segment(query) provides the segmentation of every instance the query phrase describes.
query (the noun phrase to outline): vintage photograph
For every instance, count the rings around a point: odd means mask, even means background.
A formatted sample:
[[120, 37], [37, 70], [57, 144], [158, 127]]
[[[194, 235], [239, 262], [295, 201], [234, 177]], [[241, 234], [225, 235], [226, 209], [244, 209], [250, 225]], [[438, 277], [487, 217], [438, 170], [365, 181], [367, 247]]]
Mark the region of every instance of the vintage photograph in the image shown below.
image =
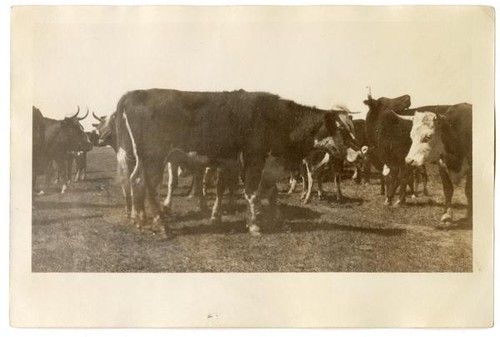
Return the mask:
[[472, 272], [473, 189], [471, 76], [469, 38], [453, 19], [455, 12], [450, 8], [450, 23], [434, 23], [418, 27], [403, 19], [374, 23], [318, 22], [314, 24], [280, 24], [269, 19], [250, 30], [251, 22], [212, 22], [208, 16], [205, 20], [176, 23], [166, 20], [149, 24], [95, 22], [82, 24], [40, 24], [36, 26], [32, 73], [34, 77], [32, 154], [32, 271], [37, 272]]
[[[159, 294], [171, 316], [159, 318], [160, 310], [146, 318], [112, 324], [101, 315], [74, 316], [66, 310], [69, 326], [159, 326], [361, 326], [353, 316], [329, 316], [328, 306], [347, 313], [338, 306], [341, 298], [364, 291], [368, 297], [352, 297], [351, 309], [365, 307], [376, 308], [386, 302], [397, 313], [396, 302], [416, 313], [407, 323], [416, 326], [468, 326], [466, 298], [475, 298], [485, 310], [491, 283], [494, 125], [494, 9], [479, 6], [293, 7], [196, 6], [82, 7], [16, 7], [12, 9], [12, 185], [11, 204], [13, 208], [11, 262], [19, 281], [24, 274], [29, 281], [13, 283], [14, 308], [30, 307], [29, 312], [43, 311], [49, 298], [60, 297], [61, 309], [74, 300], [97, 304], [101, 289], [109, 289], [110, 299], [127, 292], [130, 303], [143, 303], [147, 297], [135, 298], [134, 283]], [[232, 310], [249, 312], [274, 302], [278, 309], [285, 303], [292, 312], [311, 311], [293, 324], [285, 313], [265, 321], [258, 315], [229, 314]], [[171, 303], [189, 303], [200, 296], [205, 299], [198, 315], [190, 315], [187, 324]], [[368, 315], [367, 326], [386, 326], [391, 321]], [[44, 293], [33, 295], [37, 280], [49, 282]], [[81, 297], [69, 290], [82, 285], [92, 295]], [[439, 297], [460, 299], [464, 304], [431, 302]], [[18, 313], [19, 322], [47, 324], [53, 320], [23, 319]], [[406, 295], [419, 299], [419, 304], [394, 299]], [[469, 320], [481, 326], [488, 325], [487, 314], [483, 320]], [[338, 298], [321, 307], [330, 298]]]

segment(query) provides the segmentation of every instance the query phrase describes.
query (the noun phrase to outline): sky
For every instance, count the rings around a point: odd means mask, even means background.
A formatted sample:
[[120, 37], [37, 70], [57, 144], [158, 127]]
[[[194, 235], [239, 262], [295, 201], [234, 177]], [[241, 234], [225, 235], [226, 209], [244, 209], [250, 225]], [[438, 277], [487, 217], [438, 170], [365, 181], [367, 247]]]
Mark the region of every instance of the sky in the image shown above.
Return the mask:
[[[78, 104], [84, 113], [87, 107], [101, 117], [113, 112], [121, 95], [133, 89], [164, 88], [194, 91], [224, 91], [243, 89], [250, 91], [267, 91], [303, 104], [329, 109], [338, 104], [346, 105], [351, 111], [363, 112], [355, 118], [362, 117], [367, 109], [363, 103], [370, 85], [374, 97], [394, 97], [409, 93], [412, 97], [412, 106], [474, 102], [471, 93], [474, 80], [473, 56], [477, 49], [471, 47], [477, 38], [476, 25], [465, 8], [376, 8], [353, 9], [348, 7], [306, 9], [302, 8], [269, 8], [265, 10], [255, 8], [190, 8], [168, 7], [139, 10], [110, 7], [105, 10], [93, 8], [38, 12], [32, 33], [33, 44], [32, 73], [34, 82], [33, 103], [47, 117], [60, 118], [75, 112]], [[87, 130], [91, 129], [92, 117], [82, 122]]]

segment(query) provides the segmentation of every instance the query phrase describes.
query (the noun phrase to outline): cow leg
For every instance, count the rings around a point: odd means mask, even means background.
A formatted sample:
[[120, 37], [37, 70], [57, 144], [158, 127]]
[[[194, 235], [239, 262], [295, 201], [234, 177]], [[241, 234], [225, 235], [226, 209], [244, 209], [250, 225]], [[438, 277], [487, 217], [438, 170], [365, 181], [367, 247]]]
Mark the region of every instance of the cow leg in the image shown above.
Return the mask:
[[269, 207], [270, 213], [270, 219], [271, 223], [275, 224], [279, 221], [280, 215], [278, 201], [278, 189], [276, 184], [273, 184], [270, 188], [268, 196]]
[[467, 175], [465, 188], [465, 192], [467, 200], [467, 219], [472, 220], [473, 210], [472, 205], [473, 207], [472, 192], [473, 194], [472, 185], [472, 172], [469, 172]]
[[297, 183], [297, 179], [295, 178], [293, 174], [291, 174], [290, 177], [289, 181], [290, 187], [287, 193], [289, 195], [293, 193], [295, 191]]
[[133, 213], [135, 218], [136, 213], [133, 207], [132, 200], [129, 167], [131, 167], [133, 163], [127, 159], [126, 152], [120, 148], [117, 152], [117, 174], [119, 178], [122, 187], [122, 191], [125, 201], [125, 210], [127, 218], [131, 218]]
[[210, 220], [211, 225], [219, 224], [221, 221], [221, 213], [220, 209], [222, 200], [226, 187], [226, 180], [224, 176], [224, 172], [219, 167], [217, 170], [216, 192], [216, 196], [214, 204], [212, 210], [212, 214]]
[[314, 182], [312, 172], [310, 166], [308, 162], [305, 162], [306, 169], [307, 175], [306, 174], [307, 180], [307, 192], [303, 201], [303, 204], [305, 204], [309, 203], [311, 194], [312, 192]]
[[[404, 205], [406, 201], [407, 186], [409, 185], [408, 178], [408, 172], [407, 168], [404, 164], [399, 168], [398, 173], [398, 182], [400, 190], [399, 191], [399, 198], [396, 202], [395, 204], [396, 206], [400, 205]], [[412, 178], [410, 186], [413, 186], [413, 180]], [[409, 173], [412, 174], [412, 172]], [[413, 188], [410, 189], [413, 190]]]
[[324, 197], [324, 192], [322, 182], [322, 177], [323, 176], [319, 175], [316, 180], [317, 180], [318, 190], [317, 195], [318, 193], [318, 197], [321, 201]]
[[386, 181], [385, 177], [381, 174], [380, 175], [380, 193], [381, 195], [385, 196], [386, 190]]
[[384, 204], [387, 205], [391, 205], [392, 203], [393, 198], [395, 194], [396, 186], [396, 176], [397, 172], [395, 167], [390, 168], [384, 165], [384, 171], [386, 172], [383, 172], [385, 185], [386, 189], [386, 198]]
[[203, 194], [203, 187], [202, 187], [204, 171], [203, 169], [196, 169], [193, 175], [193, 179], [194, 187], [193, 189], [194, 193], [193, 195], [198, 196], [199, 200], [199, 204], [200, 212], [205, 213], [211, 212], [207, 205], [205, 196]]
[[353, 175], [352, 178], [355, 182], [357, 184], [361, 184], [362, 180], [362, 175], [363, 177], [362, 170], [362, 163], [357, 162], [355, 166], [355, 170]]
[[160, 207], [157, 197], [157, 191], [162, 181], [163, 165], [162, 160], [148, 160], [144, 167], [145, 177], [145, 181], [147, 189], [147, 193], [149, 205], [150, 205], [153, 218], [152, 227], [152, 231], [159, 234], [162, 238], [167, 238], [165, 227], [162, 222]]
[[444, 213], [441, 219], [441, 223], [448, 223], [452, 221], [452, 213], [451, 202], [454, 190], [454, 188], [449, 176], [448, 171], [444, 163], [442, 163], [440, 159], [438, 167], [443, 186], [444, 198]]
[[218, 168], [211, 167], [207, 167], [203, 175], [203, 186], [202, 190], [203, 196], [207, 197], [207, 192], [210, 185], [213, 179], [214, 174], [217, 175], [221, 174], [220, 173], [217, 169]]
[[365, 185], [368, 185], [370, 182], [371, 168], [371, 164], [365, 159], [362, 164], [362, 178]]
[[423, 187], [423, 195], [425, 196], [429, 196], [428, 187], [427, 189], [428, 180], [428, 176], [427, 171], [425, 166], [424, 165], [421, 169], [421, 176]]
[[300, 176], [302, 180], [302, 190], [300, 198], [302, 200], [306, 198], [307, 192], [308, 187], [307, 168], [304, 162], [301, 166], [300, 169]]
[[63, 182], [62, 188], [60, 193], [63, 194], [67, 191], [68, 185], [70, 181], [71, 177], [72, 165], [72, 161], [71, 159], [69, 160], [64, 160], [60, 162], [60, 168], [62, 168], [62, 172], [61, 179]]
[[146, 221], [145, 204], [146, 190], [146, 186], [144, 176], [144, 169], [141, 164], [137, 175], [134, 179], [131, 179], [131, 188], [133, 208], [131, 217], [135, 223], [137, 228], [143, 230]]
[[[410, 191], [410, 195], [413, 200], [417, 197], [417, 193], [419, 181], [418, 172], [419, 169], [417, 168], [410, 167], [406, 166], [406, 175], [405, 173], [407, 185]], [[405, 185], [405, 189], [407, 188]]]
[[262, 213], [261, 208], [259, 188], [262, 180], [262, 171], [264, 167], [264, 162], [263, 158], [253, 158], [250, 156], [244, 158], [245, 166], [245, 177], [244, 181], [245, 185], [245, 192], [244, 190], [245, 197], [248, 202], [251, 215], [250, 220], [247, 226], [251, 235], [260, 235], [260, 229], [259, 225], [261, 221]]
[[[189, 199], [194, 198], [200, 195], [197, 193], [202, 193], [202, 185], [203, 173], [199, 174], [196, 169], [195, 172], [193, 174], [192, 182], [188, 196]], [[200, 189], [198, 189], [198, 186], [200, 186]]]
[[167, 162], [168, 181], [167, 186], [167, 194], [164, 201], [163, 206], [163, 212], [166, 213], [170, 213], [172, 208], [172, 197], [174, 186], [174, 175], [177, 179], [177, 171], [173, 168], [178, 166], [173, 164], [169, 162]]

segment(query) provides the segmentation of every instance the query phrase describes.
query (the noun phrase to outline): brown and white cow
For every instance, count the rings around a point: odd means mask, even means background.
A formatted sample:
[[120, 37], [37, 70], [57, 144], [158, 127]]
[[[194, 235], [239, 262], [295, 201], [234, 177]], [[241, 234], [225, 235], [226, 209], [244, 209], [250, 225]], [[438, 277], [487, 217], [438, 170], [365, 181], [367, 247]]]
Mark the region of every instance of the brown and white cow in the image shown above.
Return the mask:
[[[260, 201], [264, 182], [262, 178], [266, 159], [273, 157], [279, 158], [287, 170], [296, 170], [305, 156], [314, 148], [315, 135], [323, 125], [329, 135], [334, 134], [338, 117], [337, 113], [304, 106], [268, 93], [239, 91], [225, 92], [190, 92], [162, 89], [135, 90], [122, 96], [117, 106], [116, 114], [118, 161], [130, 169], [130, 180], [135, 214], [133, 214], [140, 228], [145, 222], [145, 200], [147, 196], [153, 215], [154, 227], [160, 227], [160, 208], [156, 199], [157, 187], [161, 181], [164, 160], [172, 150], [177, 148], [186, 153], [194, 153], [207, 158], [207, 165], [218, 167], [225, 161], [236, 161], [241, 153], [243, 160], [243, 172], [246, 198], [250, 206], [251, 216], [248, 226], [250, 233], [259, 234], [262, 217]], [[271, 208], [276, 208], [277, 199], [270, 198]], [[197, 173], [201, 182], [202, 172]]]
[[437, 112], [417, 112], [414, 117], [411, 132], [412, 145], [406, 158], [406, 163], [415, 166], [420, 166], [428, 162], [438, 162], [439, 171], [442, 181], [444, 193], [444, 213], [440, 222], [447, 224], [452, 221], [452, 209], [451, 202], [454, 189], [453, 185], [457, 185], [466, 176], [465, 193], [468, 201], [467, 218], [472, 218], [472, 105], [464, 103], [448, 107], [444, 113]]

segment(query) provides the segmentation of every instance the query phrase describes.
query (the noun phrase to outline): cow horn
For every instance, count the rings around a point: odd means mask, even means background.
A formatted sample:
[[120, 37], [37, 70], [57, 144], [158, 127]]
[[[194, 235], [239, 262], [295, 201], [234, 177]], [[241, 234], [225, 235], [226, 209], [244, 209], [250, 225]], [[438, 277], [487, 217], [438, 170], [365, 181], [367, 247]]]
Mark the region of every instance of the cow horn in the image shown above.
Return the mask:
[[391, 111], [394, 115], [400, 119], [406, 120], [413, 121], [414, 117], [414, 116], [401, 115], [397, 113], [393, 110], [391, 108]]
[[371, 86], [367, 86], [366, 88], [368, 89], [368, 98], [371, 99], [372, 99], [372, 95]]
[[92, 111], [92, 116], [99, 121], [102, 121], [103, 117], [99, 117], [94, 113], [96, 112]]
[[76, 114], [70, 117], [67, 118], [69, 119], [73, 119], [77, 117], [80, 111], [80, 109], [78, 105], [77, 106], [77, 110]]
[[87, 111], [86, 114], [82, 117], [76, 119], [81, 120], [82, 120], [86, 118], [87, 117], [89, 113], [89, 109], [87, 107]]

